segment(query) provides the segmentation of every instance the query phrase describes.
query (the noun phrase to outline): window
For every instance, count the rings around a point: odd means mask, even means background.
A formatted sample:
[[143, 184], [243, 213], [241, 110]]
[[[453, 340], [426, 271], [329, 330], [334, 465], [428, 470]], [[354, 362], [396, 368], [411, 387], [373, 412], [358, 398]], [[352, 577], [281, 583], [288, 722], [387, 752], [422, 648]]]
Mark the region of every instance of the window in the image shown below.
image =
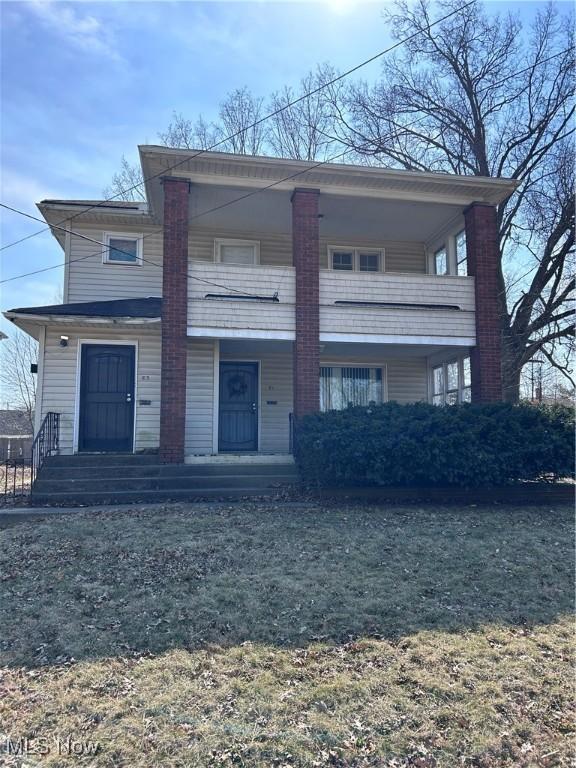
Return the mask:
[[333, 251], [332, 256], [332, 268], [335, 270], [345, 270], [352, 271], [354, 268], [354, 252]]
[[127, 265], [138, 265], [142, 263], [142, 236], [134, 234], [125, 234], [105, 233], [104, 241], [105, 247], [103, 254], [103, 262], [108, 263]]
[[383, 380], [381, 368], [328, 366], [320, 368], [320, 406], [322, 411], [339, 410], [353, 406], [366, 406], [372, 403], [377, 404], [383, 402]]
[[447, 251], [445, 245], [434, 253], [434, 270], [436, 275], [444, 275], [448, 274], [448, 270]]
[[463, 276], [467, 276], [467, 273], [466, 235], [464, 229], [455, 236], [455, 243], [457, 267], [457, 275]]
[[332, 269], [338, 271], [349, 271], [378, 272], [383, 271], [383, 261], [384, 251], [368, 249], [339, 247], [329, 247], [329, 264]]
[[358, 257], [358, 265], [359, 271], [377, 272], [380, 271], [380, 252], [359, 252]]
[[461, 402], [471, 402], [471, 386], [470, 357], [465, 357], [440, 364], [432, 368], [432, 403], [436, 405], [451, 405]]
[[222, 239], [215, 241], [215, 251], [216, 261], [224, 263], [251, 265], [259, 263], [259, 242], [255, 241]]

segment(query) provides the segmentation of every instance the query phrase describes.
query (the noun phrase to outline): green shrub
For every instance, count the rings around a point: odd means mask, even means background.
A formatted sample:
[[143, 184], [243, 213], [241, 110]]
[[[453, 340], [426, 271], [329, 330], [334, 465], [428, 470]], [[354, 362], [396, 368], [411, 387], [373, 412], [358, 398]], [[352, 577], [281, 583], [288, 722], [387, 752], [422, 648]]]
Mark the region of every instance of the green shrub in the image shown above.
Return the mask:
[[519, 481], [556, 479], [572, 475], [574, 467], [574, 417], [572, 409], [562, 406], [543, 406], [498, 404], [482, 405], [465, 404], [442, 408], [422, 403], [403, 405], [392, 402], [377, 406], [352, 408], [307, 416], [295, 426], [295, 458], [304, 481], [327, 486], [497, 486]]

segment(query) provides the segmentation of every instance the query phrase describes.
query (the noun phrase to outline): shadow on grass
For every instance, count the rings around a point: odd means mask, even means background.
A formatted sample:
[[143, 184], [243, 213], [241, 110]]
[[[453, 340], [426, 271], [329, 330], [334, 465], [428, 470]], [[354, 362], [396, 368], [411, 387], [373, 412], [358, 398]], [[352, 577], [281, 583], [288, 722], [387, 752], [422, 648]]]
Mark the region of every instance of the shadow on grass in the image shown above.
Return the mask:
[[7, 665], [32, 667], [73, 658], [77, 660], [195, 648], [211, 644], [229, 646], [248, 641], [288, 647], [306, 646], [314, 642], [343, 643], [365, 635], [394, 639], [424, 630], [464, 631], [486, 624], [527, 625], [550, 622], [572, 610], [573, 523], [570, 509], [522, 509], [372, 508], [288, 509], [278, 506], [248, 504], [240, 506], [173, 508], [59, 518], [16, 526], [1, 532], [0, 655]]

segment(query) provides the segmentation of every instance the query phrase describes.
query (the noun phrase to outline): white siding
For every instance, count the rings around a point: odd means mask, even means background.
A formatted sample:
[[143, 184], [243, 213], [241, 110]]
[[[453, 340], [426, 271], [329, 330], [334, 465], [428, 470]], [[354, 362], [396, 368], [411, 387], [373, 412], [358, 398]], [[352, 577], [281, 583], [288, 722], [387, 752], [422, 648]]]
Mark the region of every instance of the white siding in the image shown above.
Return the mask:
[[[455, 337], [475, 338], [474, 294], [474, 280], [470, 277], [442, 277], [429, 275], [369, 274], [356, 274], [323, 270], [320, 274], [320, 333], [368, 334]], [[425, 304], [445, 304], [457, 306], [460, 310], [445, 309], [362, 307], [335, 305], [335, 301], [359, 301]]]
[[189, 239], [189, 258], [194, 261], [214, 262], [215, 258], [214, 244], [216, 239], [221, 238], [260, 241], [260, 264], [270, 266], [292, 266], [292, 239], [291, 234], [276, 234], [253, 232], [239, 232], [235, 230], [209, 229], [197, 227], [192, 223], [190, 228]]
[[427, 366], [426, 359], [418, 358], [416, 359], [390, 360], [387, 365], [388, 400], [404, 404], [419, 401], [427, 401], [428, 397], [427, 384]]
[[380, 354], [375, 350], [373, 354], [364, 353], [360, 356], [355, 356], [353, 350], [344, 355], [321, 356], [321, 365], [354, 365], [385, 368], [385, 400], [403, 403], [408, 403], [427, 400], [427, 363], [426, 358], [414, 358], [398, 359]]
[[[320, 325], [322, 333], [371, 334], [402, 336], [426, 336], [475, 338], [474, 300], [474, 280], [470, 277], [335, 272], [330, 270], [320, 270]], [[189, 286], [189, 304], [188, 323], [191, 329], [204, 329], [207, 336], [213, 335], [212, 329], [270, 331], [280, 332], [280, 338], [289, 338], [295, 333], [295, 280], [293, 267], [243, 266], [192, 262]], [[446, 309], [363, 307], [336, 305], [335, 301], [360, 301], [425, 304], [447, 304], [457, 306], [459, 310]], [[279, 303], [229, 299], [219, 300], [204, 298], [211, 293], [231, 293], [235, 291], [265, 296], [278, 293]]]
[[[78, 354], [78, 340], [92, 340], [96, 342], [117, 341], [138, 342], [136, 366], [137, 373], [135, 405], [135, 451], [158, 447], [159, 440], [160, 388], [160, 330], [103, 330], [90, 327], [47, 328], [44, 361], [42, 403], [42, 419], [49, 410], [61, 413], [61, 453], [71, 453], [73, 449], [74, 423], [76, 398]], [[63, 333], [69, 337], [68, 347], [60, 347], [60, 337]], [[151, 400], [151, 405], [140, 405], [138, 400]]]
[[186, 419], [185, 438], [185, 455], [204, 454], [211, 454], [213, 450], [213, 417], [214, 395], [214, 342], [210, 340], [193, 341], [188, 340], [187, 369]]
[[407, 241], [393, 241], [370, 239], [371, 240], [353, 238], [349, 240], [337, 239], [320, 236], [320, 266], [323, 270], [329, 267], [328, 258], [328, 246], [335, 246], [362, 247], [368, 249], [379, 249], [385, 251], [385, 271], [403, 273], [427, 273], [426, 250], [424, 243]]
[[292, 354], [290, 350], [280, 351], [264, 351], [256, 342], [250, 345], [244, 343], [242, 355], [224, 347], [220, 359], [236, 361], [250, 360], [259, 362], [260, 374], [260, 452], [285, 453], [289, 451], [289, 416], [293, 408]]
[[149, 227], [138, 230], [113, 226], [105, 230], [76, 225], [75, 231], [103, 243], [105, 232], [128, 232], [143, 235], [143, 264], [137, 265], [105, 264], [102, 258], [102, 249], [97, 244], [72, 235], [67, 302], [76, 302], [156, 296], [161, 296], [162, 286], [162, 234]]
[[[241, 266], [226, 264], [204, 264], [197, 262], [191, 264], [191, 277], [188, 290], [189, 302], [188, 323], [190, 327], [244, 329], [272, 329], [294, 332], [294, 314], [295, 288], [294, 271], [292, 267]], [[206, 294], [224, 294], [239, 291], [243, 293], [272, 297], [277, 291], [279, 303], [227, 299], [223, 300], [205, 299]]]
[[[260, 241], [260, 264], [270, 266], [289, 266], [293, 265], [292, 250], [292, 233], [264, 234], [258, 231], [242, 232], [234, 230], [210, 229], [197, 227], [192, 224], [189, 239], [189, 256], [191, 260], [214, 262], [214, 241], [218, 238], [253, 240]], [[426, 273], [426, 253], [424, 243], [413, 241], [391, 241], [383, 239], [356, 239], [335, 242], [334, 238], [320, 235], [320, 268], [328, 268], [328, 245], [345, 245], [359, 247], [385, 249], [385, 271], [412, 273]]]

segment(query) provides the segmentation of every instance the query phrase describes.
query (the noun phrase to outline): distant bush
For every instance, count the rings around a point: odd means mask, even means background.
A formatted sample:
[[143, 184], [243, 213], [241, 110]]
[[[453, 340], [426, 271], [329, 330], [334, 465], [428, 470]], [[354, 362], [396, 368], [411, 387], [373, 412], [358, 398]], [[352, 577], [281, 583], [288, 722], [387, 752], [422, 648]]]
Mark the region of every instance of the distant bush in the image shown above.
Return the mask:
[[296, 425], [295, 440], [296, 461], [303, 480], [326, 486], [495, 486], [530, 480], [552, 480], [573, 475], [574, 467], [574, 412], [566, 406], [544, 406], [496, 404], [484, 405], [465, 404], [447, 407], [438, 407], [422, 403], [403, 405], [392, 402], [377, 406], [357, 407], [307, 416]]

